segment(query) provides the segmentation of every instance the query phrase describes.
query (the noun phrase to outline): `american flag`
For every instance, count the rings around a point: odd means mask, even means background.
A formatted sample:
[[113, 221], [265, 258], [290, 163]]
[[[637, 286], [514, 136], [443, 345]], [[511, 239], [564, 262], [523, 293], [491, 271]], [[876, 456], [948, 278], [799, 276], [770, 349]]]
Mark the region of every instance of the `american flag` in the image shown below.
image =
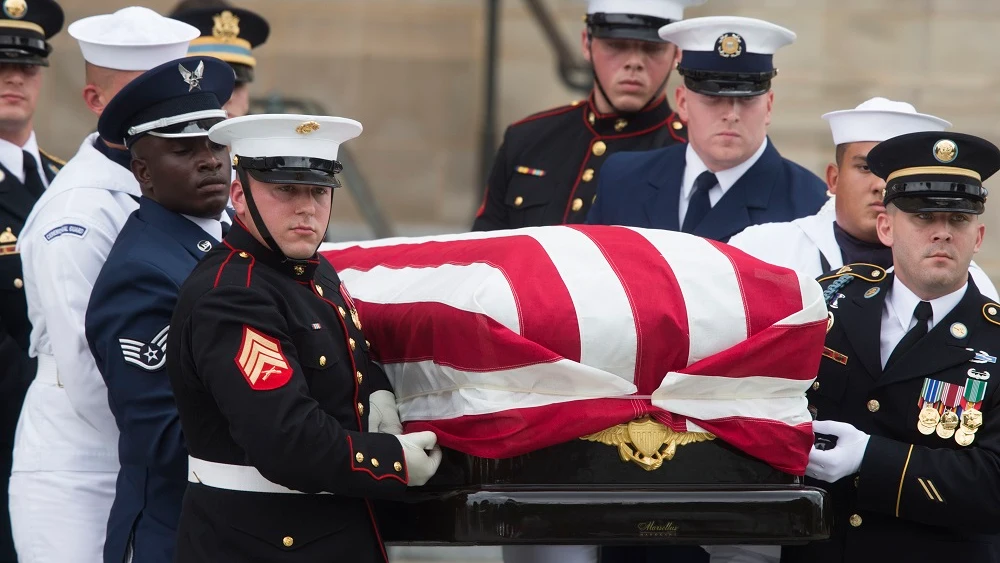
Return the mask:
[[803, 475], [813, 438], [805, 391], [816, 376], [823, 346], [827, 314], [820, 287], [814, 280], [763, 262], [724, 244], [677, 232], [602, 226], [554, 226], [493, 232], [327, 244], [320, 251], [335, 266], [357, 305], [365, 333], [392, 382], [407, 431], [433, 430], [442, 445], [479, 457], [505, 458], [578, 438], [648, 414], [676, 431], [708, 432], [782, 471]]

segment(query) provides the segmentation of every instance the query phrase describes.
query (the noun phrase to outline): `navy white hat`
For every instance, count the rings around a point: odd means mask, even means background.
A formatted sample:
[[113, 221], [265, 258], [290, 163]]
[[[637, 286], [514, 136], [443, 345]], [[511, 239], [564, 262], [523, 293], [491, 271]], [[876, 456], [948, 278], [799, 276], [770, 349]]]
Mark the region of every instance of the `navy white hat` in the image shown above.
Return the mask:
[[257, 180], [268, 183], [316, 185], [336, 188], [340, 185], [335, 176], [343, 169], [337, 158], [341, 144], [360, 135], [363, 126], [355, 120], [339, 117], [284, 114], [258, 114], [228, 119], [212, 127], [208, 135], [213, 142], [230, 146], [237, 172], [246, 171]]
[[661, 27], [675, 21], [682, 20], [685, 7], [703, 4], [708, 0], [590, 0], [585, 20], [593, 37], [615, 39], [631, 39], [656, 42], [663, 42], [657, 32]]
[[184, 57], [187, 52], [189, 42], [200, 35], [198, 29], [188, 24], [165, 17], [148, 8], [134, 6], [121, 9], [113, 13], [84, 18], [71, 24], [67, 31], [79, 43], [84, 59], [89, 63], [100, 67], [125, 71], [146, 71], [166, 62]]
[[771, 80], [778, 72], [773, 63], [773, 55], [780, 47], [793, 43], [796, 37], [795, 33], [781, 26], [763, 20], [741, 17], [720, 16], [695, 18], [669, 24], [659, 29], [659, 35], [662, 39], [676, 44], [683, 52], [678, 68], [678, 73], [684, 76], [686, 87], [696, 92], [713, 96], [731, 96], [746, 97], [760, 95], [770, 90]]
[[253, 82], [256, 60], [252, 51], [266, 41], [269, 35], [269, 25], [264, 18], [249, 10], [232, 7], [221, 9], [217, 7], [191, 9], [173, 13], [169, 17], [195, 26], [202, 35], [191, 41], [187, 55], [196, 56], [213, 56], [223, 60], [233, 66], [238, 82]]
[[983, 213], [988, 192], [982, 183], [1000, 169], [1000, 149], [987, 140], [967, 134], [930, 131], [905, 134], [881, 142], [871, 149], [867, 157], [868, 166], [873, 173], [886, 181], [883, 201], [886, 205], [893, 203], [904, 212], [913, 213], [936, 212], [959, 212], [977, 214]]
[[229, 99], [234, 88], [235, 78], [233, 70], [227, 63], [213, 57], [189, 57], [165, 63], [144, 73], [130, 82], [108, 103], [98, 122], [98, 131], [101, 137], [110, 143], [130, 145], [141, 136], [148, 135], [170, 138], [206, 136], [212, 126], [228, 117], [222, 107]]
[[64, 14], [58, 3], [52, 0], [1, 0], [0, 5], [0, 63], [7, 63], [48, 66], [48, 55], [53, 51], [47, 40], [56, 34], [63, 28]]
[[854, 109], [829, 112], [821, 117], [829, 122], [835, 145], [858, 142], [880, 142], [904, 134], [925, 131], [943, 131], [952, 126], [950, 122], [932, 115], [918, 113], [912, 104], [890, 100], [880, 97], [876, 97], [863, 102]]

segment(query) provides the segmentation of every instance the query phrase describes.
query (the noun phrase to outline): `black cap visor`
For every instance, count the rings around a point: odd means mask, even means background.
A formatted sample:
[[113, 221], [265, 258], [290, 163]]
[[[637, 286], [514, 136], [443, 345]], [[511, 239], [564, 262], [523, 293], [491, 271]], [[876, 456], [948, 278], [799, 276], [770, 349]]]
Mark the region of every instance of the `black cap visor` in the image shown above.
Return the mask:
[[667, 43], [659, 37], [659, 29], [663, 26], [669, 24], [671, 20], [642, 15], [595, 13], [587, 16], [586, 20], [590, 33], [593, 37], [605, 39], [626, 39], [660, 43]]
[[988, 192], [981, 184], [970, 178], [963, 178], [959, 181], [906, 179], [906, 181], [893, 180], [885, 190], [884, 204], [894, 203], [899, 209], [909, 213], [938, 212], [960, 212], [976, 214], [983, 213]]
[[688, 69], [678, 69], [678, 73], [684, 76], [685, 85], [688, 89], [698, 93], [710, 96], [731, 97], [754, 97], [768, 92], [771, 88], [771, 80], [776, 73], [725, 73], [696, 71]]
[[336, 176], [343, 168], [339, 161], [305, 157], [263, 157], [253, 158], [237, 156], [238, 167], [245, 169], [256, 180], [272, 184], [289, 184], [322, 186], [334, 189], [342, 186]]
[[966, 213], [978, 215], [983, 213], [985, 208], [984, 202], [960, 197], [946, 196], [920, 195], [922, 196], [901, 196], [891, 200], [890, 203], [907, 213], [950, 212]]

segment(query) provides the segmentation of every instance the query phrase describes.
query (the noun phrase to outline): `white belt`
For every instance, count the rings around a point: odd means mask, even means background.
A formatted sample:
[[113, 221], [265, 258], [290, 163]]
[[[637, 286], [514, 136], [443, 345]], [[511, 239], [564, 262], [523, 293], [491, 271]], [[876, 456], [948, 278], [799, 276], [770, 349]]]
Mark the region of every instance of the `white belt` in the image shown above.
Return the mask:
[[[238, 491], [265, 493], [298, 494], [306, 494], [299, 491], [293, 490], [268, 480], [255, 468], [251, 466], [232, 465], [208, 461], [189, 456], [188, 461], [188, 478], [189, 482], [202, 484], [210, 487]], [[323, 492], [321, 494], [333, 494]]]
[[51, 355], [39, 353], [37, 357], [38, 361], [36, 373], [36, 379], [44, 383], [53, 385], [62, 386], [58, 379], [58, 371], [55, 357]]

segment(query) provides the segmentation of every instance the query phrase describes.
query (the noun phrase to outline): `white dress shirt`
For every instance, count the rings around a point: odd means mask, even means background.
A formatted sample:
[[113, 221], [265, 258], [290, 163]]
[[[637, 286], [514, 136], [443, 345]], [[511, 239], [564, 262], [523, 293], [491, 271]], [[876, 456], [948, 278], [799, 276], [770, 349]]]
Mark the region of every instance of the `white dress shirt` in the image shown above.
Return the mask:
[[[683, 225], [685, 216], [693, 194], [695, 181], [701, 173], [709, 170], [689, 142], [686, 149], [685, 160], [685, 169], [681, 185], [678, 210], [679, 214], [679, 225]], [[766, 137], [757, 150], [749, 159], [734, 167], [714, 173], [718, 183], [710, 189], [708, 194], [710, 203], [713, 207], [724, 195], [759, 159], [767, 147], [768, 141]]]
[[34, 156], [39, 176], [46, 187], [48, 186], [48, 181], [44, 171], [34, 131], [32, 132], [24, 146], [20, 147], [6, 140], [0, 139], [0, 163], [5, 168], [23, 184], [25, 180], [24, 167], [23, 150]]
[[182, 215], [186, 218], [200, 227], [204, 231], [213, 238], [216, 243], [221, 242], [223, 237], [222, 234], [222, 224], [232, 224], [228, 214], [224, 210], [219, 219], [206, 218], [187, 215]]
[[[914, 316], [914, 312], [917, 306], [922, 300], [901, 282], [898, 277], [894, 277], [893, 282], [885, 301], [881, 318], [880, 351], [881, 363], [884, 370], [888, 359], [896, 346], [907, 332], [916, 325], [917, 320]], [[929, 321], [928, 332], [935, 327], [962, 299], [968, 287], [967, 281], [960, 289], [941, 297], [931, 300], [932, 316]]]

